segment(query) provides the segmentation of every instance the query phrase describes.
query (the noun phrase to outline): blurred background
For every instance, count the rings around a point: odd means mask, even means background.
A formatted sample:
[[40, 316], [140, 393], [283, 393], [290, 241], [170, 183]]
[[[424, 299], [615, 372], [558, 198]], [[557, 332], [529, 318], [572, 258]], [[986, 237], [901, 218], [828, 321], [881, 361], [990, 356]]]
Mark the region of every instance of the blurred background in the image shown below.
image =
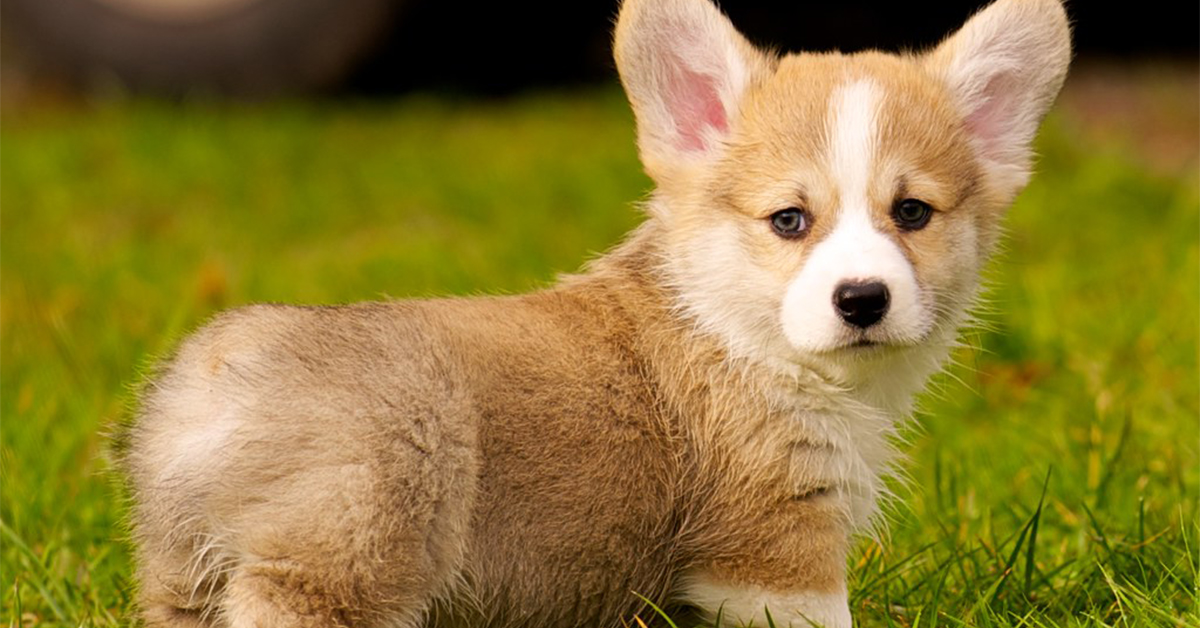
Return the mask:
[[[119, 476], [113, 474], [108, 435], [131, 416], [138, 388], [157, 361], [216, 311], [252, 302], [337, 303], [394, 297], [517, 292], [543, 287], [617, 241], [641, 219], [635, 205], [651, 187], [636, 158], [633, 121], [613, 70], [608, 40], [617, 0], [441, 1], [432, 0], [4, 0], [0, 5], [0, 621], [12, 626], [129, 626], [134, 586]], [[1039, 136], [1037, 175], [1008, 215], [1009, 236], [990, 273], [993, 285], [978, 326], [921, 403], [889, 535], [862, 540], [853, 558], [851, 595], [858, 626], [1199, 626], [1195, 548], [1200, 546], [1200, 59], [1198, 2], [1068, 2], [1078, 55], [1062, 95]], [[918, 49], [932, 45], [985, 3], [980, 1], [842, 2], [727, 0], [721, 6], [753, 42], [786, 50]]]
[[[419, 88], [457, 89], [477, 93], [508, 93], [530, 87], [609, 81], [612, 71], [609, 38], [616, 0], [528, 0], [523, 2], [410, 0], [5, 0], [2, 7], [6, 54], [30, 77], [58, 80], [74, 86], [128, 89], [170, 94], [213, 93], [260, 96], [284, 93], [394, 93]], [[824, 2], [729, 0], [721, 5], [751, 40], [788, 50], [921, 48], [932, 44], [987, 2], [967, 0]], [[1200, 10], [1197, 3], [1160, 0], [1129, 4], [1079, 0], [1069, 4], [1081, 61], [1139, 56], [1196, 58]]]

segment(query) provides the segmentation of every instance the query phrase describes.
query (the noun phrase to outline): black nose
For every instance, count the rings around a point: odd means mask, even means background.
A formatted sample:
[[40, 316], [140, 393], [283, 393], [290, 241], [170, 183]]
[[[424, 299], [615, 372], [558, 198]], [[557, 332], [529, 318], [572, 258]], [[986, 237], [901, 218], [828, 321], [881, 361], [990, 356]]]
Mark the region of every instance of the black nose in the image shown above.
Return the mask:
[[888, 311], [889, 303], [889, 293], [885, 284], [879, 281], [868, 281], [866, 282], [849, 282], [838, 285], [834, 293], [833, 301], [836, 309], [843, 320], [850, 325], [864, 329], [880, 321]]

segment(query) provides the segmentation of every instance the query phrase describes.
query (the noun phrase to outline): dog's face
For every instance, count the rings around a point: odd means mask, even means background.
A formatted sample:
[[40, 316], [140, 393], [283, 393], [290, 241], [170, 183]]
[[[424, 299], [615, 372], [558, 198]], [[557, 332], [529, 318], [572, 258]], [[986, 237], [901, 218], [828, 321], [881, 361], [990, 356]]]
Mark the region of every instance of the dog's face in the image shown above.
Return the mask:
[[619, 22], [616, 45], [618, 65], [638, 118], [639, 144], [645, 165], [659, 187], [651, 209], [667, 226], [668, 272], [684, 308], [705, 328], [722, 336], [736, 354], [810, 363], [861, 364], [924, 346], [947, 346], [975, 296], [980, 270], [997, 237], [999, 218], [1028, 178], [1030, 140], [1063, 81], [1069, 56], [1069, 37], [1059, 3], [1052, 0], [1002, 0], [980, 14], [930, 54], [903, 57], [879, 53], [770, 56], [751, 47], [707, 0], [626, 0]]
[[[705, 276], [726, 302], [734, 297], [759, 318], [748, 326], [741, 322], [741, 340], [775, 352], [872, 354], [882, 347], [919, 345], [961, 309], [972, 290], [986, 240], [992, 239], [998, 213], [978, 202], [980, 171], [945, 92], [907, 62], [883, 54], [849, 60], [832, 56], [791, 56], [781, 59], [770, 79], [745, 94], [737, 133], [731, 134], [723, 154], [702, 174], [704, 197], [678, 211], [688, 264]], [[773, 341], [784, 348], [760, 346]]]

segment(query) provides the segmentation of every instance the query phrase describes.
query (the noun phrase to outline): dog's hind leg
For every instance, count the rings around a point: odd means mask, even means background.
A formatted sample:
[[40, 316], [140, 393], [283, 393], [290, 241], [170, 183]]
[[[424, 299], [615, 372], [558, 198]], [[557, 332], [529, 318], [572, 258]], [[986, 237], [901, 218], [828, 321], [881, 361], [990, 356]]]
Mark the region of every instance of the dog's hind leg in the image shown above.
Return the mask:
[[153, 511], [135, 510], [135, 538], [138, 542], [136, 559], [138, 587], [137, 599], [145, 625], [151, 628], [210, 628], [217, 625], [214, 602], [222, 591], [228, 570], [233, 564], [232, 557], [223, 551], [222, 543], [203, 527], [203, 517], [187, 510], [190, 502], [186, 499], [166, 500], [163, 495], [149, 489], [141, 493], [163, 507]]
[[350, 465], [339, 467], [316, 467], [288, 476], [286, 484], [302, 488], [303, 500], [292, 500], [280, 495], [273, 501], [248, 507], [233, 527], [238, 533], [230, 539], [231, 553], [240, 558], [229, 572], [218, 605], [223, 624], [231, 628], [417, 628], [436, 597], [447, 592], [457, 580], [465, 540], [463, 524], [469, 503], [463, 499], [462, 473], [430, 474], [405, 487], [403, 479], [368, 466]]
[[141, 550], [144, 614], [161, 626], [194, 626], [184, 621], [194, 616], [216, 628], [295, 628], [325, 626], [408, 628], [417, 624], [435, 598], [452, 593], [463, 568], [478, 474], [475, 408], [449, 363], [441, 359], [436, 346], [410, 346], [391, 337], [400, 323], [389, 310], [261, 308], [229, 314], [188, 343], [146, 396], [126, 461], [135, 495], [134, 534]]
[[230, 628], [335, 628], [377, 627], [418, 628], [430, 601], [429, 591], [409, 590], [406, 595], [381, 599], [370, 591], [365, 591], [346, 574], [317, 573], [303, 566], [282, 561], [264, 561], [241, 566], [232, 574], [223, 596], [222, 623]]
[[[438, 494], [436, 485], [428, 509], [413, 508], [409, 490], [382, 490], [375, 474], [354, 465], [337, 468], [318, 468], [288, 477], [289, 482], [304, 486], [305, 502], [279, 498], [265, 502], [260, 495], [248, 495], [234, 524], [219, 537], [193, 532], [185, 537], [147, 534], [139, 557], [140, 603], [146, 625], [153, 628], [418, 628], [435, 597], [447, 593], [457, 580], [464, 540], [461, 526], [467, 506], [460, 491]], [[445, 489], [465, 487], [452, 481], [444, 484]], [[374, 502], [374, 507], [362, 508], [363, 502]]]

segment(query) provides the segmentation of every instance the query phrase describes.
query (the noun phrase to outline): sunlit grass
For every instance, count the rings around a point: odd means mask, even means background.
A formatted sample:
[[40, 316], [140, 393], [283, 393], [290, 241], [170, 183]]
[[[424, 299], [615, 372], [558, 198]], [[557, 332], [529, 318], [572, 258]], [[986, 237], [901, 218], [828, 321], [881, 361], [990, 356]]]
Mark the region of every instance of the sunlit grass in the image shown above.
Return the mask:
[[[396, 103], [178, 107], [131, 101], [84, 111], [22, 112], [0, 126], [0, 263], [0, 378], [3, 620], [11, 625], [110, 626], [127, 623], [131, 592], [128, 548], [121, 543], [123, 507], [107, 477], [104, 429], [122, 416], [141, 368], [219, 308], [259, 301], [323, 303], [447, 293], [508, 292], [536, 288], [612, 244], [639, 219], [633, 205], [650, 186], [636, 162], [631, 118], [618, 92], [602, 92], [477, 105], [417, 98]], [[888, 532], [880, 542], [864, 540], [853, 559], [852, 604], [860, 626], [1196, 626], [1198, 446], [1197, 316], [1200, 311], [1199, 206], [1195, 176], [1151, 174], [1117, 146], [1079, 144], [1068, 119], [1055, 118], [1041, 140], [1041, 172], [1010, 214], [1006, 252], [995, 264], [986, 331], [975, 332], [957, 367], [927, 395], [912, 438], [911, 487], [901, 487]]]

